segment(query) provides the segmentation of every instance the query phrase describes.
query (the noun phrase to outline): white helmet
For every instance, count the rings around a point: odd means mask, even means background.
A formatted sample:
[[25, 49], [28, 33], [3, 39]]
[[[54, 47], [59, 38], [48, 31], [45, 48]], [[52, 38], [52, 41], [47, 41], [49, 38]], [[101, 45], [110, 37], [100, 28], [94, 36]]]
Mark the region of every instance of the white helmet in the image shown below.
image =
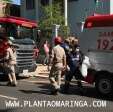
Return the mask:
[[14, 41], [14, 37], [11, 36], [7, 38], [11, 41]]

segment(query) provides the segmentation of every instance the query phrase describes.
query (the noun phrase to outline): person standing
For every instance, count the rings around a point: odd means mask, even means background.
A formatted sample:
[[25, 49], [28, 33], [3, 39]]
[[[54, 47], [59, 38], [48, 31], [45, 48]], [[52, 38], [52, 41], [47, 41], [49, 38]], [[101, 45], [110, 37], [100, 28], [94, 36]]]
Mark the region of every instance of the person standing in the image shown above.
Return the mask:
[[45, 57], [43, 64], [46, 65], [44, 64], [48, 64], [49, 58], [49, 45], [47, 39], [44, 43], [44, 47]]
[[4, 62], [6, 62], [5, 58], [6, 54], [6, 50], [8, 46], [7, 43], [7, 39], [6, 41], [3, 37], [1, 40], [0, 38], [0, 71], [4, 72], [2, 71], [4, 71], [3, 67], [4, 69]]
[[14, 46], [12, 42], [7, 40], [7, 33], [5, 28], [3, 27], [1, 27], [0, 30], [0, 38], [1, 40], [0, 45], [1, 43], [0, 48], [2, 57], [0, 57], [1, 62], [0, 65], [4, 70], [4, 72], [8, 75], [9, 79], [8, 86], [9, 84], [13, 86], [14, 86], [18, 85], [17, 84], [15, 73], [15, 68], [14, 67], [16, 63], [16, 59]]
[[[69, 66], [70, 70], [69, 71], [65, 76], [65, 80], [64, 91], [67, 92], [68, 92], [68, 91], [70, 84], [70, 83], [74, 75], [76, 80], [77, 77], [80, 77], [80, 73], [79, 68], [81, 64], [82, 59], [82, 55], [79, 49], [79, 46], [76, 47], [75, 45], [75, 49], [74, 47], [70, 53], [67, 58], [68, 58], [68, 62], [67, 62]], [[78, 87], [82, 87], [81, 80], [77, 79], [77, 81]]]
[[49, 55], [48, 64], [47, 68], [49, 72], [51, 69], [51, 61], [50, 63], [51, 59], [52, 49], [52, 44], [50, 44], [49, 49]]
[[52, 50], [52, 53], [50, 57], [50, 61], [52, 64], [51, 71], [50, 69], [49, 79], [52, 86], [51, 94], [56, 95], [57, 95], [59, 88], [60, 90], [61, 80], [61, 75], [62, 71], [66, 69], [66, 57], [64, 49], [60, 46], [60, 45], [62, 41], [61, 37], [56, 37], [54, 40], [55, 45]]
[[34, 48], [34, 52], [33, 56], [36, 61], [39, 55], [39, 50], [35, 44]]
[[8, 44], [9, 46], [6, 51], [6, 55], [5, 58], [7, 61], [5, 64], [5, 71], [8, 75], [9, 79], [9, 81], [7, 85], [16, 86], [17, 84], [17, 82], [15, 72], [16, 56], [15, 51], [15, 49], [13, 43], [9, 40], [8, 39]]

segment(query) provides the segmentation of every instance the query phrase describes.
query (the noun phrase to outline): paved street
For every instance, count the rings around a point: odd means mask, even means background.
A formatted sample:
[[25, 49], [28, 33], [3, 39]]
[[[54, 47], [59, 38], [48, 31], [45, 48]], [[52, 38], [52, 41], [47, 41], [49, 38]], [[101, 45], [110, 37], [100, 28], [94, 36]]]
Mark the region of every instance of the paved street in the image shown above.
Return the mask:
[[[76, 81], [74, 80], [72, 81], [70, 89], [68, 94], [65, 94], [61, 92], [56, 96], [48, 94], [50, 93], [49, 90], [50, 87], [49, 82], [47, 76], [49, 76], [45, 73], [46, 74], [41, 74], [41, 72], [39, 76], [36, 77], [32, 77], [18, 80], [18, 86], [16, 87], [10, 87], [6, 86], [7, 81], [1, 81], [0, 84], [0, 112], [60, 112], [58, 111], [65, 112], [92, 112], [113, 112], [113, 98], [103, 97], [98, 94], [97, 93], [93, 86], [84, 83], [84, 87], [83, 92], [82, 94], [76, 85]], [[58, 101], [62, 102], [58, 106]], [[67, 101], [66, 105], [62, 104], [66, 102]], [[42, 75], [42, 77], [40, 76], [41, 75]], [[77, 103], [72, 103], [75, 102]], [[67, 104], [69, 103], [70, 105]], [[8, 105], [11, 104], [13, 105]]]

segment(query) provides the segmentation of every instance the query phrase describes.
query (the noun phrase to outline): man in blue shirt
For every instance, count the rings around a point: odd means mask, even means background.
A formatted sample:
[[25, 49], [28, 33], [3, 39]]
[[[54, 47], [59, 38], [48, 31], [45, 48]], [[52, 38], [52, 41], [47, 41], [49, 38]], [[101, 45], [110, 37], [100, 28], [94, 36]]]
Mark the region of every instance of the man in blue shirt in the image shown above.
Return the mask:
[[[70, 52], [67, 58], [67, 60], [68, 58], [67, 63], [70, 69], [66, 75], [65, 78], [65, 90], [68, 91], [70, 83], [74, 75], [76, 79], [77, 75], [80, 75], [79, 66], [81, 65], [82, 59], [82, 55], [79, 49], [79, 46], [77, 45], [74, 47], [73, 48], [71, 52]], [[77, 84], [78, 82], [78, 86], [82, 86], [81, 81], [78, 80]]]

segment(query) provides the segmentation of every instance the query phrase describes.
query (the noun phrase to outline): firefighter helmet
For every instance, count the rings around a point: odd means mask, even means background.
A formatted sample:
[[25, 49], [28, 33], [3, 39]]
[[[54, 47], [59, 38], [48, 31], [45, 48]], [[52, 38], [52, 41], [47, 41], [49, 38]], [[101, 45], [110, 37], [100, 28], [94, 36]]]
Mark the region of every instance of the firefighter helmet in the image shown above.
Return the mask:
[[60, 36], [56, 37], [55, 36], [54, 43], [57, 44], [61, 44], [62, 42], [62, 40]]

